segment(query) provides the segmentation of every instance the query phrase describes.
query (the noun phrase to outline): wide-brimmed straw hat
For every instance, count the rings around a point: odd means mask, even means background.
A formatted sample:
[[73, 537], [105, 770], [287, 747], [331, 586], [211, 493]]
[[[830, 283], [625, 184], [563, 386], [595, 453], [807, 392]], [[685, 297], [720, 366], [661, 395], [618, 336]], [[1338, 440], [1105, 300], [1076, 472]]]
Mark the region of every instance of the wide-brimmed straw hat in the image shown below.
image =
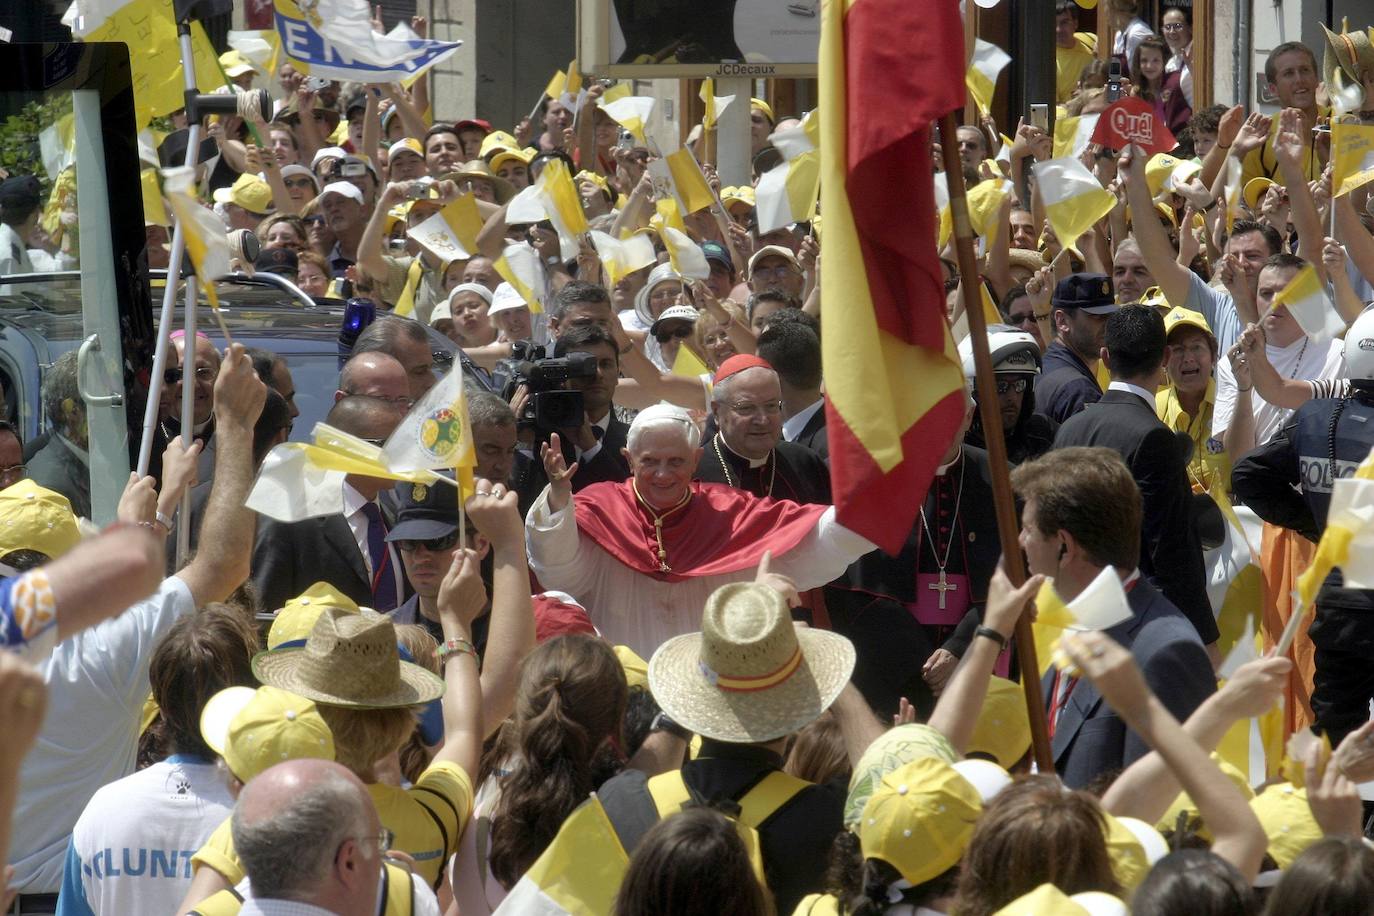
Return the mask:
[[420, 666], [400, 660], [394, 626], [387, 617], [367, 610], [355, 614], [336, 607], [326, 607], [317, 620], [304, 646], [263, 651], [252, 659], [253, 672], [263, 684], [274, 686], [326, 705], [365, 708], [393, 708], [426, 703], [441, 697], [446, 689], [442, 679]]
[[1344, 72], [1344, 84], [1348, 86], [1360, 83], [1360, 71], [1365, 70], [1374, 70], [1374, 47], [1369, 33], [1363, 30], [1341, 33], [1336, 33], [1320, 22], [1326, 43], [1323, 59], [1323, 78], [1327, 83], [1329, 89], [1333, 89], [1334, 75], [1338, 68]]
[[784, 596], [768, 586], [754, 583], [733, 583], [717, 589], [708, 600], [703, 614], [702, 631], [671, 638], [656, 651], [649, 664], [649, 689], [663, 710], [678, 724], [706, 738], [740, 744], [766, 742], [791, 734], [817, 718], [830, 706], [847, 683], [855, 663], [855, 649], [848, 639], [832, 632], [794, 627]]

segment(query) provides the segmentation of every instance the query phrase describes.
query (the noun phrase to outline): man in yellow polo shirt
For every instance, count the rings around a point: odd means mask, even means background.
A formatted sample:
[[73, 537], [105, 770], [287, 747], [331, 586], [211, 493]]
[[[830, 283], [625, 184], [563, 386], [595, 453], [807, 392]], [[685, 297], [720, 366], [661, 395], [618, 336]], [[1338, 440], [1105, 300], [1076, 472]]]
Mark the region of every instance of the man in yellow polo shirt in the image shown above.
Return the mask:
[[[1301, 111], [1304, 142], [1303, 169], [1308, 181], [1320, 180], [1329, 150], [1312, 142], [1312, 131], [1321, 119], [1329, 118], [1330, 109], [1317, 106], [1316, 94], [1321, 78], [1315, 56], [1310, 48], [1298, 42], [1285, 42], [1271, 51], [1265, 62], [1265, 77], [1271, 91], [1278, 97], [1281, 108], [1295, 108]], [[1263, 144], [1244, 152], [1242, 160], [1242, 183], [1248, 182], [1258, 176], [1279, 180], [1279, 166], [1273, 146], [1279, 123], [1277, 114], [1272, 118], [1268, 134]]]
[[1187, 469], [1194, 492], [1210, 491], [1215, 484], [1229, 491], [1231, 467], [1230, 460], [1219, 438], [1213, 437], [1211, 432], [1215, 395], [1213, 373], [1218, 351], [1217, 342], [1204, 316], [1195, 311], [1175, 306], [1165, 317], [1168, 384], [1156, 392], [1156, 410], [1162, 422], [1175, 431], [1187, 433], [1194, 444]]
[[1056, 103], [1062, 105], [1072, 97], [1083, 69], [1095, 58], [1091, 49], [1083, 40], [1091, 36], [1077, 34], [1078, 24], [1078, 6], [1074, 0], [1056, 0]]

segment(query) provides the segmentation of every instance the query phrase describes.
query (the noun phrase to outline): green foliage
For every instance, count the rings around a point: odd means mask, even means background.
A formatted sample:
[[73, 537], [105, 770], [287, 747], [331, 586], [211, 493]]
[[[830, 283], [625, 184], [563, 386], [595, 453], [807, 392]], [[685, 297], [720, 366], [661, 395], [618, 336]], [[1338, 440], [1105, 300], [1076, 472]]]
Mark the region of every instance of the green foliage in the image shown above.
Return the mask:
[[70, 93], [58, 93], [39, 101], [33, 101], [24, 106], [18, 114], [9, 116], [0, 126], [0, 167], [12, 174], [33, 174], [39, 178], [45, 198], [49, 190], [50, 182], [43, 166], [39, 140], [41, 130], [57, 122], [59, 118], [70, 114], [73, 108]]

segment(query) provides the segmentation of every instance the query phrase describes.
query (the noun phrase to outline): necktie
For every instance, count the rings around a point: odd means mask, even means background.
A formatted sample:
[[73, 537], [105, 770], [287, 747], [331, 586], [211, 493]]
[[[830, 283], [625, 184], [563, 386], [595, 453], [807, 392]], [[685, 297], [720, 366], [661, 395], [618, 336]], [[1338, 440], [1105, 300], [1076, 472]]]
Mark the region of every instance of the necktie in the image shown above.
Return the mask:
[[378, 505], [373, 501], [364, 504], [361, 510], [368, 520], [367, 539], [368, 552], [372, 571], [372, 580], [371, 585], [373, 608], [379, 612], [386, 612], [396, 609], [397, 599], [395, 577], [390, 560], [390, 554], [385, 540], [386, 530]]

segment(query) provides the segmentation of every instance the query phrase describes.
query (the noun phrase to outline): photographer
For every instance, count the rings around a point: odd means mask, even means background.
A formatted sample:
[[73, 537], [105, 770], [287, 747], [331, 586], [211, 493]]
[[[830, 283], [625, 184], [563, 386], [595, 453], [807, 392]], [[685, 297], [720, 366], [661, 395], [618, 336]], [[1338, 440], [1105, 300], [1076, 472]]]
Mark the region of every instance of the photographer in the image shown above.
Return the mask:
[[[514, 477], [523, 512], [527, 510], [548, 483], [541, 461], [530, 458], [553, 432], [558, 433], [565, 462], [579, 464], [572, 484], [575, 491], [595, 482], [628, 480], [630, 470], [622, 451], [627, 442], [628, 424], [615, 416], [613, 401], [619, 377], [619, 352], [610, 334], [595, 324], [569, 327], [558, 339], [553, 354], [553, 359], [571, 359], [562, 390], [538, 390], [538, 385], [518, 384], [512, 401], [522, 438], [533, 433], [532, 453], [518, 455]], [[529, 365], [536, 366], [545, 361], [537, 359]], [[566, 396], [580, 394], [580, 400]]]

